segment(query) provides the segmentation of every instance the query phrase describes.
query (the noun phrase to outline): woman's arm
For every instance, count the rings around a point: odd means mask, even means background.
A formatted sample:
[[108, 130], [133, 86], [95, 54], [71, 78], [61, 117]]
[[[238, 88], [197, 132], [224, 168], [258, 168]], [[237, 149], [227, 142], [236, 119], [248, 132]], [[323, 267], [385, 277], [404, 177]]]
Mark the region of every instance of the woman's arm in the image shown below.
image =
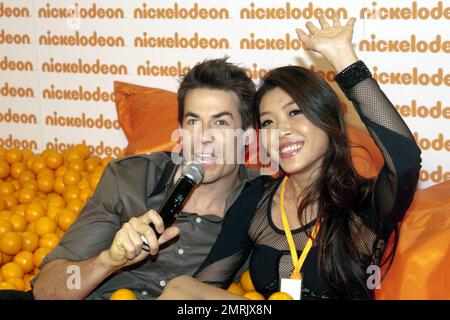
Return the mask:
[[188, 276], [179, 276], [168, 282], [158, 300], [246, 300], [238, 295], [229, 292], [223, 289], [212, 286]]
[[336, 80], [348, 99], [352, 102], [355, 108], [384, 157], [385, 164], [375, 182], [374, 194], [372, 202], [376, 213], [376, 217], [369, 217], [375, 223], [371, 224], [387, 237], [396, 224], [402, 219], [412, 200], [418, 180], [421, 158], [419, 149], [408, 127], [372, 76], [366, 65], [358, 59], [351, 43], [355, 19], [351, 18], [344, 27], [340, 25], [339, 18], [335, 16], [331, 27], [323, 17], [319, 18], [321, 29], [316, 28], [312, 23], [307, 23], [307, 27], [311, 33], [310, 36], [298, 28], [297, 33], [305, 48], [322, 54], [337, 71]]

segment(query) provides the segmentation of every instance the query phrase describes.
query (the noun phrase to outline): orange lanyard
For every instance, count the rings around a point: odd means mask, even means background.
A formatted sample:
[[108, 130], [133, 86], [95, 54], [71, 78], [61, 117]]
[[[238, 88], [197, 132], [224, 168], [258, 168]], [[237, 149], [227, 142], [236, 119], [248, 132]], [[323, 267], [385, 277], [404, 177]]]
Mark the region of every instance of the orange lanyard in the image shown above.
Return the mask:
[[312, 233], [312, 238], [309, 238], [299, 259], [295, 246], [295, 243], [289, 225], [284, 208], [284, 204], [285, 188], [288, 178], [286, 175], [282, 182], [281, 188], [280, 199], [280, 208], [281, 216], [283, 223], [284, 229], [289, 246], [294, 267], [294, 269], [291, 275], [291, 279], [301, 279], [302, 277], [300, 271], [305, 260], [312, 246], [313, 241], [316, 237], [319, 230], [319, 223], [316, 224]]

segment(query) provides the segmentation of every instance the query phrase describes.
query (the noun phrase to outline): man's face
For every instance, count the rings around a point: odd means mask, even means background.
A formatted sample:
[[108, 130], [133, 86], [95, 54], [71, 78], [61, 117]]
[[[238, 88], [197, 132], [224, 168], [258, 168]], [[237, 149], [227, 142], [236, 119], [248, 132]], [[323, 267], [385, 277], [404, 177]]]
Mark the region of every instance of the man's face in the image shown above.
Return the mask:
[[[205, 175], [203, 181], [204, 184], [212, 183], [231, 174], [237, 167], [236, 155], [243, 152], [242, 148], [236, 145], [235, 139], [232, 133], [242, 128], [242, 121], [239, 109], [239, 101], [235, 93], [216, 89], [198, 88], [189, 91], [185, 98], [185, 102], [183, 120], [182, 126], [183, 132], [182, 138], [183, 142], [183, 156], [188, 161], [195, 161], [201, 164], [205, 170]], [[227, 161], [227, 159], [234, 159], [234, 161]]]

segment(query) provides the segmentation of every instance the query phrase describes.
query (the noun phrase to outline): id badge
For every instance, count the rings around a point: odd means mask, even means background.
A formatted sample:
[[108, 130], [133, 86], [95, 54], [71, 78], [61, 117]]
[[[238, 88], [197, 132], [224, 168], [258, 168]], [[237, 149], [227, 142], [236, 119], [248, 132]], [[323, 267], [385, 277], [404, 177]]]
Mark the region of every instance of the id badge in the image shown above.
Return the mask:
[[289, 294], [293, 299], [294, 300], [301, 300], [302, 286], [302, 279], [298, 279], [282, 278], [281, 280], [280, 291]]

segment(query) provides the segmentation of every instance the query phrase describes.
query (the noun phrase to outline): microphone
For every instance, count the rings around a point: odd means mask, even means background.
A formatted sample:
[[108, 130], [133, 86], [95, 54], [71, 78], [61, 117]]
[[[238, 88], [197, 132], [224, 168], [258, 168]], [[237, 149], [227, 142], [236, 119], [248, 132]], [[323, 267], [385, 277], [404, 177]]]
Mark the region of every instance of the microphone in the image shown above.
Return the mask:
[[[163, 220], [165, 229], [175, 221], [175, 216], [182, 210], [182, 205], [189, 195], [194, 187], [203, 180], [204, 174], [204, 170], [202, 166], [194, 162], [188, 162], [183, 167], [181, 176], [178, 180], [165, 200], [160, 207], [158, 211]], [[140, 238], [144, 241], [142, 249], [146, 251], [151, 251], [144, 236], [142, 234]], [[153, 229], [156, 231], [152, 225]]]

